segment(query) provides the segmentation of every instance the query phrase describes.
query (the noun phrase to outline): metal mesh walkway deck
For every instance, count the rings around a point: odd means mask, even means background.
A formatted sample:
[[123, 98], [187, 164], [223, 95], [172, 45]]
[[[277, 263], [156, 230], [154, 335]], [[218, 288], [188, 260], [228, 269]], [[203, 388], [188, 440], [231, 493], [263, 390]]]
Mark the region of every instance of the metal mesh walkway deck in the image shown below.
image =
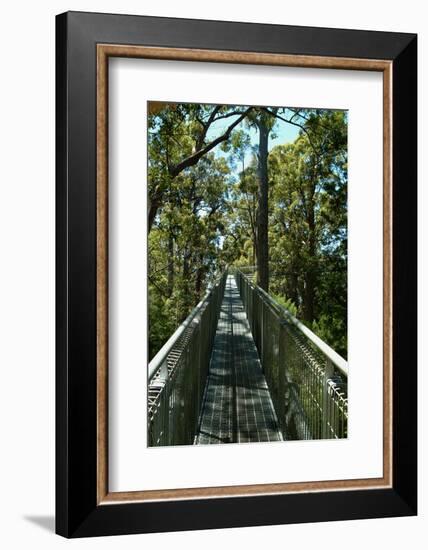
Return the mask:
[[195, 444], [259, 442], [282, 440], [268, 387], [262, 371], [257, 351], [234, 277], [228, 274], [226, 286], [216, 333], [202, 408], [198, 433], [195, 439]]

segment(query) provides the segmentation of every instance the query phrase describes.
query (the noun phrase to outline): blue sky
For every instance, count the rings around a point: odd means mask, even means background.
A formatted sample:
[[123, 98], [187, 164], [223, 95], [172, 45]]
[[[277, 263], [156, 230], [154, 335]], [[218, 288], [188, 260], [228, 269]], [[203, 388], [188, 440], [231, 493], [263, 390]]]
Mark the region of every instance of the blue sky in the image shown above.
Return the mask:
[[[297, 138], [299, 131], [298, 127], [277, 119], [274, 128], [269, 137], [268, 146], [269, 151], [275, 146], [287, 143], [292, 142]], [[213, 124], [210, 128], [207, 134], [207, 139], [210, 140], [214, 139], [223, 133], [235, 118], [231, 117], [225, 121], [223, 120]], [[245, 128], [250, 135], [251, 145], [254, 146], [258, 144], [259, 137], [257, 129], [253, 127], [248, 127], [244, 121], [237, 126], [237, 129]], [[218, 145], [214, 150], [214, 154], [227, 158], [229, 153], [224, 153]], [[253, 154], [250, 149], [247, 153], [244, 161], [246, 166], [250, 164]], [[219, 248], [222, 248], [225, 236], [219, 236], [219, 240], [218, 242]], [[273, 134], [275, 137], [271, 138]]]
[[[275, 146], [287, 143], [292, 142], [297, 138], [299, 131], [298, 127], [280, 120], [277, 120], [273, 131], [269, 137], [268, 147], [269, 151]], [[212, 124], [207, 134], [207, 139], [210, 140], [214, 139], [223, 133], [235, 118], [231, 117], [226, 121], [222, 120], [216, 123]], [[246, 126], [244, 121], [237, 126], [237, 129], [245, 128], [250, 136], [252, 147], [258, 143], [258, 132], [255, 128]], [[214, 150], [215, 153], [220, 156], [226, 156], [228, 155], [222, 152], [220, 146], [217, 146]], [[245, 161], [246, 165], [250, 162], [252, 154], [250, 150], [246, 156]], [[276, 137], [272, 138], [272, 133]]]
[[269, 150], [275, 146], [281, 144], [292, 142], [297, 138], [299, 132], [299, 128], [293, 125], [279, 120], [275, 126], [275, 134], [278, 136], [274, 139], [269, 138]]

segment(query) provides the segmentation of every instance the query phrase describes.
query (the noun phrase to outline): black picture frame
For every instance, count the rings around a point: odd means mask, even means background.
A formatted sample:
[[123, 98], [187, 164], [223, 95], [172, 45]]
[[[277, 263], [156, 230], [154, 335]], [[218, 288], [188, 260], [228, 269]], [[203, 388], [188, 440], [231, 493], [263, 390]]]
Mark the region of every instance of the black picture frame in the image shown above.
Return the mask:
[[[417, 511], [417, 304], [416, 286], [417, 222], [417, 35], [411, 34], [301, 27], [73, 12], [67, 12], [56, 17], [56, 380], [56, 533], [66, 537], [75, 537], [341, 520], [415, 515]], [[393, 479], [391, 488], [328, 491], [235, 497], [97, 504], [97, 403], [96, 226], [97, 119], [96, 114], [96, 46], [100, 43], [214, 50], [273, 53], [392, 61], [393, 97], [392, 120], [392, 278], [392, 323]]]

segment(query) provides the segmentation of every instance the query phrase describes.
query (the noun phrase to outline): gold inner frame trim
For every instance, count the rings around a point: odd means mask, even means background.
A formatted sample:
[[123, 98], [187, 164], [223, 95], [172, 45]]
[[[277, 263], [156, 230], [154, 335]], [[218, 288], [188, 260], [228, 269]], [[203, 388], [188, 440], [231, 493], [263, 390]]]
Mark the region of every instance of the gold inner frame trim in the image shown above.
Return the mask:
[[[387, 488], [392, 486], [392, 331], [392, 79], [392, 61], [263, 53], [195, 49], [97, 44], [97, 210], [97, 362], [97, 504], [106, 505], [111, 503], [234, 497], [288, 493]], [[108, 485], [108, 61], [109, 57], [125, 57], [154, 59], [283, 66], [292, 67], [377, 71], [383, 73], [383, 476], [379, 478], [283, 483], [159, 490], [144, 490], [124, 492], [109, 492]]]

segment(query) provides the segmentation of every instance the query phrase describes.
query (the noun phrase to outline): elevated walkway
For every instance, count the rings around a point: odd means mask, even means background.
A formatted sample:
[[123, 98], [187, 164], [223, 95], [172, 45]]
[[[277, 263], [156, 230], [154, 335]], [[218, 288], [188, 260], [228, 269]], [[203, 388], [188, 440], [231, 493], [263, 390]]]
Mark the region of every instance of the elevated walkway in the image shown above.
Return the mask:
[[234, 269], [233, 274], [226, 272], [211, 286], [204, 297], [150, 362], [148, 376], [148, 446], [261, 442], [292, 440], [340, 439], [348, 436], [347, 362], [285, 308], [256, 284], [250, 270]]
[[228, 274], [213, 348], [200, 418], [199, 427], [195, 440], [195, 444], [206, 444], [281, 441], [282, 437], [269, 391], [241, 298], [234, 277]]

